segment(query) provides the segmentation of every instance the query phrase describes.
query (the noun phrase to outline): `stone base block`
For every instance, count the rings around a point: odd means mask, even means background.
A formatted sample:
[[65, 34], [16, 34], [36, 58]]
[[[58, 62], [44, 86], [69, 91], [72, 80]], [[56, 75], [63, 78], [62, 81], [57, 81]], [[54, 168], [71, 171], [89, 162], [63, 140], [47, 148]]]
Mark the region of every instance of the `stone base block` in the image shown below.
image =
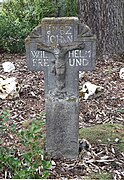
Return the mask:
[[79, 127], [79, 103], [78, 98], [75, 97], [71, 98], [58, 99], [58, 98], [50, 96], [47, 96], [46, 101], [46, 147], [47, 153], [51, 155], [52, 157], [57, 158], [76, 159], [78, 156], [78, 151], [79, 147], [78, 143]]

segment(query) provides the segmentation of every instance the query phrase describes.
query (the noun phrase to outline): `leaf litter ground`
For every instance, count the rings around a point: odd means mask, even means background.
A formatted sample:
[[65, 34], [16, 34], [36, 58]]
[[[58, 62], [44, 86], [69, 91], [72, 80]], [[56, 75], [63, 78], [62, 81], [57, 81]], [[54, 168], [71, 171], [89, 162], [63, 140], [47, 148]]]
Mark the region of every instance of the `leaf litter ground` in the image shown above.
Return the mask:
[[[97, 127], [94, 125], [111, 124], [120, 124], [122, 128], [116, 128], [118, 134], [121, 130], [121, 145], [124, 150], [124, 134], [123, 130], [124, 120], [124, 80], [119, 78], [119, 72], [122, 67], [124, 67], [124, 59], [119, 57], [114, 57], [112, 58], [102, 58], [97, 60], [96, 70], [92, 72], [86, 72], [80, 81], [80, 85], [84, 85], [84, 82], [89, 81], [94, 84], [104, 87], [104, 91], [96, 96], [92, 96], [87, 100], [80, 99], [80, 129], [84, 128], [87, 129], [91, 127]], [[124, 179], [124, 151], [118, 150], [114, 144], [108, 140], [109, 143], [102, 143], [101, 139], [98, 143], [94, 142], [90, 142], [90, 138], [85, 142], [90, 145], [88, 145], [88, 149], [86, 149], [86, 145], [83, 146], [79, 156], [78, 160], [74, 161], [68, 161], [54, 160], [54, 165], [52, 169], [50, 178], [56, 179], [63, 178], [71, 179], [72, 178], [93, 179]], [[0, 113], [4, 110], [9, 110], [11, 114], [9, 124], [15, 124], [18, 130], [22, 129], [22, 124], [27, 120], [31, 120], [39, 117], [45, 110], [44, 83], [44, 76], [43, 72], [32, 72], [27, 69], [26, 62], [26, 58], [24, 55], [10, 54], [1, 54], [0, 57], [1, 64], [7, 61], [13, 62], [16, 68], [15, 72], [7, 73], [3, 72], [2, 66], [0, 66], [0, 74], [9, 77], [13, 77], [13, 76], [17, 78], [21, 87], [20, 97], [16, 99], [10, 100], [0, 100]], [[18, 140], [10, 133], [4, 140], [4, 144], [11, 147], [15, 143], [18, 147]], [[119, 143], [120, 137], [117, 140], [115, 136], [115, 143]], [[89, 133], [93, 133], [90, 130]], [[95, 175], [97, 172], [97, 176]]]

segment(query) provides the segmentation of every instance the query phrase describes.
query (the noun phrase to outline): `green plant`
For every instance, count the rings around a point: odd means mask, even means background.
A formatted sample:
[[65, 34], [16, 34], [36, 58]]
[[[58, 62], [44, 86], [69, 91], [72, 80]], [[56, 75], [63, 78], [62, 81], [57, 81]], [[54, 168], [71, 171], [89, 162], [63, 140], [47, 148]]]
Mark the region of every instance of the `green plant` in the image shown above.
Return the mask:
[[12, 53], [21, 53], [25, 51], [25, 39], [30, 33], [33, 28], [40, 23], [41, 19], [46, 16], [49, 15], [51, 16], [54, 15], [54, 11], [55, 9], [52, 4], [51, 1], [45, 0], [44, 1], [38, 0], [32, 0], [24, 1], [26, 0], [21, 0], [15, 1], [17, 0], [10, 0], [9, 2], [5, 3], [3, 3], [3, 5], [2, 9], [0, 13], [0, 48]]
[[117, 109], [116, 112], [124, 114], [124, 109]]
[[[10, 115], [10, 112], [8, 111], [3, 111], [0, 116], [0, 137], [3, 137], [1, 136], [5, 135], [6, 132], [7, 134], [8, 127], [7, 129], [6, 123], [9, 119]], [[2, 138], [0, 138], [0, 139], [1, 139]]]
[[2, 123], [3, 124], [9, 120], [10, 115], [10, 111], [8, 110], [6, 111], [2, 111], [1, 116], [0, 114], [0, 119]]
[[84, 180], [112, 180], [113, 178], [111, 173], [91, 173], [89, 176], [91, 177], [85, 177]]
[[66, 16], [77, 16], [78, 14], [78, 4], [77, 0], [66, 0]]
[[107, 66], [109, 67], [105, 70], [107, 74], [112, 74], [113, 70], [111, 66]]
[[12, 20], [8, 17], [1, 14], [0, 15], [0, 47], [4, 49], [6, 51], [14, 53], [18, 52], [22, 53], [24, 50], [25, 49], [24, 40], [29, 33], [30, 31], [30, 26], [25, 22], [20, 23], [18, 19], [14, 20]]
[[[80, 138], [84, 138], [88, 140], [90, 143], [95, 144], [103, 143], [104, 144], [112, 144], [117, 147], [117, 148], [123, 152], [124, 152], [124, 130], [123, 125], [119, 124], [115, 124], [107, 123], [106, 124], [102, 124], [93, 126], [94, 127], [84, 128], [80, 129]], [[116, 139], [119, 139], [119, 142], [116, 143]]]
[[60, 14], [58, 12], [60, 8], [62, 12], [63, 10], [63, 16], [73, 16], [77, 15], [77, 0], [66, 0], [62, 1], [48, 0], [10, 0], [6, 3], [4, 3], [0, 12], [0, 48], [12, 53], [20, 53], [25, 52], [25, 39], [30, 33], [34, 27], [35, 27], [41, 22], [42, 18], [46, 17], [50, 17], [57, 16]]
[[56, 16], [67, 16], [68, 17], [73, 16], [77, 16], [78, 12], [78, 1], [76, 0], [54, 0], [54, 2], [56, 9]]
[[[44, 130], [44, 121], [40, 118], [36, 120], [31, 122], [28, 126], [28, 128], [24, 128], [18, 133], [16, 132], [18, 135], [18, 139], [20, 146], [19, 145], [20, 149], [15, 148], [17, 146], [9, 148], [1, 146], [0, 149], [0, 163], [1, 161], [0, 167], [0, 171], [6, 175], [7, 176], [3, 178], [7, 178], [7, 177], [15, 179], [38, 179], [45, 178], [49, 177], [49, 170], [51, 166], [51, 162], [47, 160], [45, 160], [44, 141], [45, 137]], [[2, 115], [3, 120], [7, 118], [8, 116], [6, 118], [6, 114], [4, 111], [5, 116]], [[13, 131], [13, 127], [11, 128], [10, 126], [10, 130]]]

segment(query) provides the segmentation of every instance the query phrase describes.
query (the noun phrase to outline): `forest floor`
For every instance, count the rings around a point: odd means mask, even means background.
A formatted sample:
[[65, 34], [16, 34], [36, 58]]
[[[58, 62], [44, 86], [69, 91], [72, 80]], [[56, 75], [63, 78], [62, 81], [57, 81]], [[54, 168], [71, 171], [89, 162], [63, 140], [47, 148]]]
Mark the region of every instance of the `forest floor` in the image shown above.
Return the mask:
[[[96, 70], [92, 72], [86, 72], [80, 81], [80, 86], [84, 84], [86, 81], [90, 81], [92, 83], [103, 87], [104, 91], [100, 95], [96, 96], [92, 96], [86, 100], [80, 99], [80, 138], [82, 141], [82, 150], [77, 161], [55, 161], [55, 167], [51, 169], [51, 174], [50, 178], [57, 179], [65, 178], [69, 179], [73, 178], [88, 179], [124, 179], [124, 128], [123, 130], [124, 122], [124, 80], [120, 79], [119, 74], [120, 69], [124, 66], [124, 58], [116, 57], [111, 58], [105, 57], [97, 60]], [[7, 61], [14, 63], [16, 70], [13, 72], [8, 73], [4, 73], [2, 66], [0, 66], [0, 75], [4, 75], [8, 77], [16, 77], [21, 87], [20, 96], [19, 98], [10, 100], [0, 100], [0, 114], [5, 110], [9, 110], [11, 115], [10, 118], [10, 123], [15, 124], [18, 130], [22, 129], [22, 124], [27, 120], [35, 119], [40, 117], [41, 113], [45, 111], [44, 79], [44, 75], [43, 72], [32, 72], [27, 69], [26, 62], [26, 58], [24, 55], [10, 54], [0, 54], [0, 64]], [[7, 146], [13, 146], [14, 143], [16, 143], [10, 135], [6, 140]]]

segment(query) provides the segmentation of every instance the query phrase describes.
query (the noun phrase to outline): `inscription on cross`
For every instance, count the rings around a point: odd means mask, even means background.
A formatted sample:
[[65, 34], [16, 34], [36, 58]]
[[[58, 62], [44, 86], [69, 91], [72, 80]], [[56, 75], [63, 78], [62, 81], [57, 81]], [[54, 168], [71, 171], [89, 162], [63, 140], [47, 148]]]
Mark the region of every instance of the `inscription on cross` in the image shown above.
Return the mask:
[[79, 115], [79, 95], [78, 84], [79, 80], [78, 75], [79, 71], [90, 71], [95, 69], [95, 54], [96, 42], [95, 38], [91, 33], [89, 28], [85, 24], [81, 24], [77, 17], [64, 17], [62, 18], [44, 18], [41, 24], [33, 30], [31, 34], [27, 37], [26, 42], [26, 48], [27, 64], [29, 69], [33, 71], [44, 71], [45, 77], [46, 116], [46, 137], [46, 148], [48, 153], [55, 157], [64, 157], [72, 159], [78, 157], [78, 137]]

